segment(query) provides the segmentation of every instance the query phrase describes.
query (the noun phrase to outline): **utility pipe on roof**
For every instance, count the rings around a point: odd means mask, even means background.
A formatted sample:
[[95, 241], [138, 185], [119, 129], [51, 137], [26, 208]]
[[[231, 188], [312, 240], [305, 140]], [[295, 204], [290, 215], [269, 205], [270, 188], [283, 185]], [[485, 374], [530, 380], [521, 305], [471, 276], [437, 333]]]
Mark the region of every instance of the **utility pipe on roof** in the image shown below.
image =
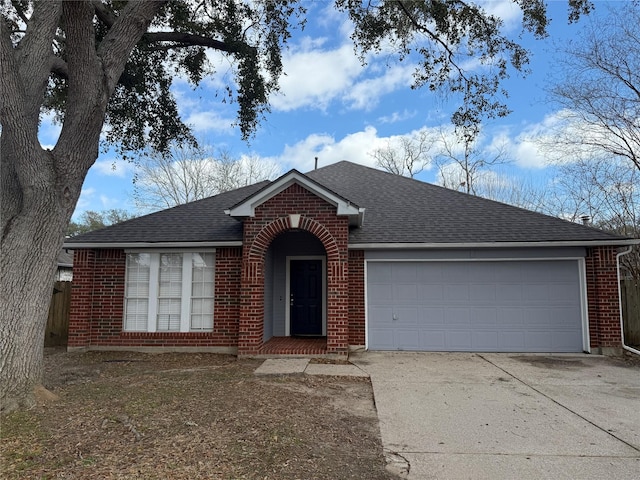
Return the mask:
[[617, 254], [616, 255], [616, 261], [619, 299], [620, 321], [622, 344], [624, 349], [629, 351], [635, 354], [640, 355], [640, 351], [629, 346], [625, 345], [624, 330], [624, 322], [622, 308], [621, 289], [620, 258], [632, 252], [633, 246], [629, 245], [627, 249]]

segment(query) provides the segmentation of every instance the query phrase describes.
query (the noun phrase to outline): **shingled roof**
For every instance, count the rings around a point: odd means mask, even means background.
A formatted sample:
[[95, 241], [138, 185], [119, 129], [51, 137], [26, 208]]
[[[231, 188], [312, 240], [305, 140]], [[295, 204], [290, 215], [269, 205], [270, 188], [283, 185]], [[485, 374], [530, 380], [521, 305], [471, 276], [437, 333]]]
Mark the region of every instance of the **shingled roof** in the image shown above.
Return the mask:
[[[364, 221], [361, 227], [350, 229], [349, 246], [366, 246], [400, 244], [440, 245], [537, 243], [582, 244], [625, 244], [627, 239], [597, 229], [541, 214], [344, 161], [306, 173], [310, 179], [365, 209]], [[242, 241], [242, 224], [223, 212], [265, 187], [269, 181], [253, 185], [134, 219], [66, 240], [67, 247], [134, 245], [197, 243], [214, 245], [237, 244]]]

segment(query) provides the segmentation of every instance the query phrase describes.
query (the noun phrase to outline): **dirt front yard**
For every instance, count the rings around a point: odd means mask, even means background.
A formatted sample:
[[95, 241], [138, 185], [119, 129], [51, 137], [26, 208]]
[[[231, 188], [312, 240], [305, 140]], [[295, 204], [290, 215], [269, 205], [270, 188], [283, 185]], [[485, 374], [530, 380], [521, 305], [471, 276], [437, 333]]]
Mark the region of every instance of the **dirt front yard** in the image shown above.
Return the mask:
[[369, 379], [307, 376], [257, 377], [252, 373], [262, 362], [215, 354], [150, 354], [119, 352], [66, 353], [59, 350], [48, 350], [45, 355], [45, 386], [59, 396], [58, 400], [42, 402], [31, 410], [15, 412], [2, 418], [0, 478], [34, 478], [193, 479], [197, 478], [242, 479], [393, 479], [385, 470], [377, 420]]

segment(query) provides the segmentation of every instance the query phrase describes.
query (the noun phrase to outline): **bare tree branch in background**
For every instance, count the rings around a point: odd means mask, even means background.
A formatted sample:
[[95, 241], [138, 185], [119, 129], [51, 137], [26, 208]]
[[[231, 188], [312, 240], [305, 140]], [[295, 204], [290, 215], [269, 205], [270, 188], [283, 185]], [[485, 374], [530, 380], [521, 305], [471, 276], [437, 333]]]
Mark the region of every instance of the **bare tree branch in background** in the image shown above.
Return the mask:
[[134, 218], [136, 216], [122, 209], [111, 209], [103, 211], [96, 211], [88, 210], [82, 213], [77, 221], [71, 221], [67, 230], [67, 236], [70, 237], [96, 230]]
[[562, 109], [555, 134], [548, 140], [551, 144], [593, 151], [611, 158], [625, 159], [640, 172], [640, 57], [637, 52], [640, 41], [640, 3], [628, 1], [623, 14], [618, 13], [592, 19], [586, 26], [582, 35], [567, 45], [558, 58], [556, 71], [563, 77], [549, 89], [551, 97]]
[[[589, 159], [580, 159], [558, 165], [558, 172], [555, 189], [557, 198], [563, 199], [563, 211], [555, 213], [577, 222], [583, 216], [588, 216], [594, 226], [625, 237], [640, 237], [640, 172], [625, 158], [602, 158], [594, 157]], [[634, 278], [640, 280], [640, 251], [636, 246], [632, 254], [621, 258], [621, 263]]]
[[385, 147], [374, 150], [371, 155], [375, 160], [376, 165], [386, 171], [397, 175], [406, 176], [412, 178], [420, 173], [431, 164], [432, 158], [431, 151], [437, 139], [433, 133], [427, 130], [423, 129], [406, 136], [396, 137], [388, 141]]
[[480, 131], [474, 126], [474, 132], [468, 132], [464, 129], [457, 129], [454, 135], [449, 131], [441, 130], [439, 135], [438, 152], [435, 158], [435, 163], [439, 170], [442, 185], [448, 188], [476, 195], [481, 195], [479, 188], [482, 178], [496, 166], [508, 163], [506, 145], [500, 145], [490, 148], [482, 148], [480, 144], [481, 140]]
[[201, 199], [260, 181], [277, 177], [280, 172], [278, 165], [274, 162], [253, 157], [236, 158], [226, 151], [214, 153], [210, 147], [183, 146], [174, 148], [167, 154], [151, 153], [139, 159], [136, 166], [137, 170], [135, 182], [134, 199], [137, 209], [141, 212], [151, 212]]

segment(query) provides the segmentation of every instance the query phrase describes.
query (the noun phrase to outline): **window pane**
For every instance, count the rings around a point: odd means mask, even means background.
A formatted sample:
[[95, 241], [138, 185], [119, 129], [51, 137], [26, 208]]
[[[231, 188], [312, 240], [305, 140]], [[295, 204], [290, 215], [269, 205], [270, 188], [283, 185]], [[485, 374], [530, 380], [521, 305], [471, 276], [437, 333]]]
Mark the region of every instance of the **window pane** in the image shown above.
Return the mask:
[[182, 285], [182, 254], [161, 254], [160, 259], [159, 284], [159, 297], [181, 297]]
[[126, 262], [125, 303], [125, 307], [124, 330], [141, 331], [147, 330], [148, 308], [149, 283], [150, 275], [150, 254], [140, 253], [136, 254], [128, 254]]
[[158, 320], [157, 329], [167, 331], [177, 331], [180, 327], [180, 323], [181, 299], [159, 299], [158, 304]]
[[125, 307], [126, 309], [126, 313], [124, 329], [131, 331], [147, 331], [148, 307], [148, 299], [127, 299]]
[[192, 255], [192, 282], [191, 323], [191, 330], [213, 330], [214, 299], [214, 271], [215, 253], [196, 253]]

